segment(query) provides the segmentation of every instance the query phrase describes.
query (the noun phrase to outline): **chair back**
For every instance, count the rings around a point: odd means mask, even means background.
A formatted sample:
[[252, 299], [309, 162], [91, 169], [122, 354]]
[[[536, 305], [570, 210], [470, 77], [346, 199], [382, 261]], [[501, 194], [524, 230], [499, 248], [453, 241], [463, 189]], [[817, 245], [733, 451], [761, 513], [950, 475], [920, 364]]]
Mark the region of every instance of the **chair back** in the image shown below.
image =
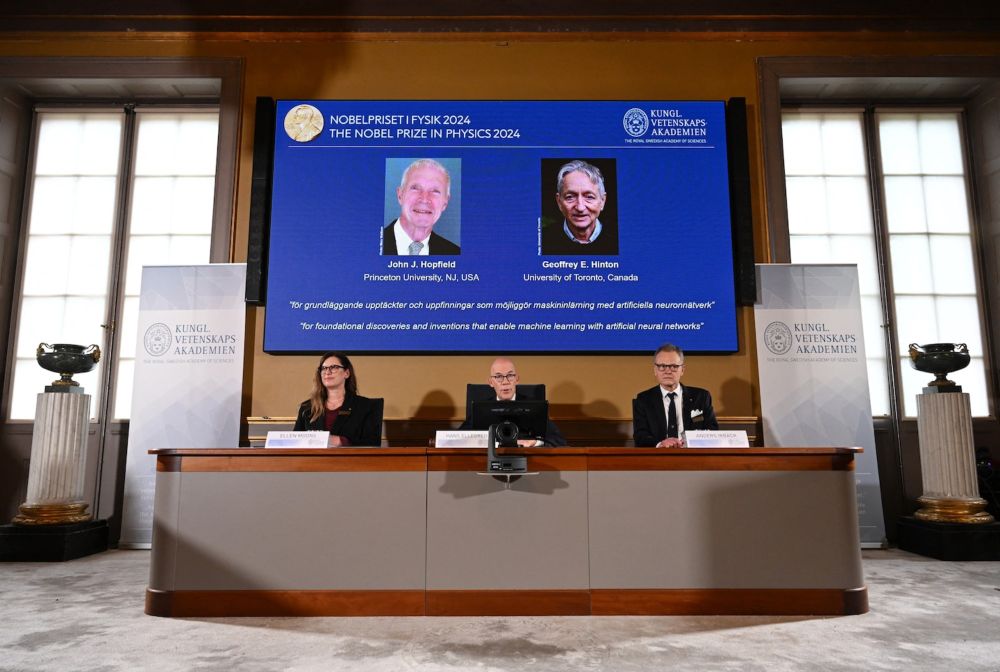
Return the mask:
[[384, 398], [371, 398], [373, 405], [373, 409], [372, 413], [375, 419], [377, 428], [378, 428], [379, 439], [376, 447], [381, 446], [384, 433], [383, 423], [384, 407]]

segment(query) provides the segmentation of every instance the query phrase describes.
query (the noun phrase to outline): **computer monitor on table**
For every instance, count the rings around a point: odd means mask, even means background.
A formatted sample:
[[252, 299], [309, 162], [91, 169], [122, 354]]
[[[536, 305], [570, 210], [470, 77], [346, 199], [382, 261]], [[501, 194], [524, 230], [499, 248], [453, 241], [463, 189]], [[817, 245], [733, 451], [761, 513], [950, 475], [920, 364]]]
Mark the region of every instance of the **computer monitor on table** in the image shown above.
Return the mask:
[[476, 400], [472, 402], [472, 430], [488, 431], [491, 426], [498, 426], [497, 441], [498, 445], [516, 445], [516, 439], [536, 439], [544, 441], [548, 419], [548, 402], [544, 400], [532, 400], [524, 399], [501, 401], [495, 400]]

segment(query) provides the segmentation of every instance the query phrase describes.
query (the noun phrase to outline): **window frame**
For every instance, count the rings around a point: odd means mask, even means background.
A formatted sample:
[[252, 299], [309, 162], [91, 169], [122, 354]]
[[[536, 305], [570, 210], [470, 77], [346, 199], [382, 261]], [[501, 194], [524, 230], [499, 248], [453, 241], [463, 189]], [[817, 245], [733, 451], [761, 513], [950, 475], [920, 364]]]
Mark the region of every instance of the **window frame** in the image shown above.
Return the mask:
[[[22, 286], [28, 201], [26, 172], [34, 163], [33, 149], [36, 145], [33, 107], [90, 108], [128, 102], [145, 105], [184, 106], [207, 103], [218, 108], [219, 124], [214, 203], [210, 257], [211, 263], [232, 263], [235, 259], [235, 225], [244, 61], [240, 58], [157, 58], [53, 57], [0, 57], [0, 91], [5, 87], [16, 93], [15, 103], [24, 111], [23, 151], [19, 152], [24, 170], [17, 183], [18, 197], [12, 217], [14, 232], [5, 256], [12, 262], [0, 271], [9, 283], [4, 294], [10, 307], [10, 315], [5, 330], [0, 330], [0, 356], [3, 378], [0, 382], [0, 428], [0, 434], [29, 432], [34, 420], [8, 420], [12, 380], [18, 304]], [[96, 83], [95, 90], [126, 89], [135, 82], [144, 90], [156, 89], [176, 91], [177, 95], [137, 96], [129, 100], [89, 95], [68, 84]], [[49, 85], [47, 90], [66, 89], [66, 97], [32, 96], [30, 91], [40, 83], [58, 81], [59, 85]]]
[[[977, 416], [992, 419], [997, 419], [995, 386], [991, 384], [993, 368], [990, 343], [989, 308], [985, 293], [985, 262], [982, 245], [982, 233], [975, 205], [977, 201], [966, 107], [951, 100], [927, 101], [893, 100], [886, 103], [875, 98], [864, 100], [855, 99], [839, 101], [804, 99], [789, 99], [781, 101], [779, 121], [786, 111], [860, 113], [877, 263], [882, 301], [882, 332], [888, 373], [890, 416], [902, 420], [915, 420], [916, 416], [906, 415], [903, 384], [901, 345], [897, 334], [896, 295], [892, 277], [891, 236], [888, 227], [879, 128], [879, 114], [949, 113], [957, 115], [960, 147], [963, 165], [967, 213], [969, 218], [975, 285], [975, 297], [980, 319], [979, 324], [987, 396], [987, 416]], [[780, 244], [785, 257], [777, 261], [791, 262], [791, 254], [783, 155], [781, 188], [784, 205], [780, 222], [783, 232], [772, 225], [772, 241]], [[780, 235], [781, 241], [773, 240]]]
[[118, 354], [121, 349], [120, 317], [124, 302], [126, 264], [129, 252], [132, 198], [136, 176], [134, 167], [138, 138], [138, 115], [143, 112], [180, 113], [194, 111], [215, 111], [219, 117], [219, 138], [216, 151], [215, 192], [212, 217], [209, 262], [214, 262], [220, 246], [216, 244], [219, 218], [218, 186], [222, 124], [222, 108], [220, 104], [200, 101], [183, 104], [173, 101], [59, 103], [50, 101], [33, 105], [23, 196], [17, 256], [7, 343], [9, 353], [3, 387], [2, 422], [12, 424], [34, 423], [34, 418], [10, 418], [18, 338], [20, 326], [28, 242], [30, 237], [31, 208], [41, 115], [47, 113], [115, 113], [123, 115], [116, 180], [114, 220], [110, 234], [109, 267], [104, 314], [102, 318], [103, 342], [99, 344], [104, 365], [98, 387], [100, 391], [90, 424], [100, 426], [115, 423], [126, 424], [130, 419], [115, 417], [115, 398], [118, 380]]
[[[5, 370], [0, 421], [6, 424], [33, 424], [34, 418], [10, 418], [14, 390], [13, 385], [17, 359], [17, 344], [21, 320], [28, 245], [30, 236], [31, 206], [34, 194], [34, 171], [36, 164], [40, 125], [39, 115], [48, 112], [108, 113], [114, 110], [109, 106], [97, 106], [89, 104], [76, 103], [63, 106], [43, 104], [34, 105], [31, 114], [28, 150], [24, 180], [22, 211], [20, 219], [15, 278], [12, 288], [11, 307], [6, 345], [8, 354]], [[108, 283], [105, 290], [106, 302], [102, 321], [107, 325], [115, 303], [116, 273], [119, 261], [116, 257], [121, 221], [121, 174], [124, 169], [122, 159], [127, 153], [121, 149], [127, 138], [127, 125], [123, 119], [120, 135], [119, 155], [114, 200], [115, 213], [109, 237], [109, 263]], [[99, 384], [100, 392], [98, 409], [92, 409], [93, 418], [89, 422], [90, 427], [101, 424], [99, 405], [103, 401], [113, 360], [107, 358], [107, 328], [102, 325], [104, 329], [100, 355], [107, 363]]]
[[[208, 109], [215, 110], [219, 116], [219, 142], [221, 142], [222, 110], [219, 104], [202, 103], [180, 106], [175, 101], [168, 103], [138, 103], [133, 106], [129, 123], [130, 141], [128, 152], [129, 162], [127, 178], [127, 201], [121, 203], [122, 227], [120, 231], [122, 239], [116, 264], [116, 272], [115, 318], [120, 319], [124, 310], [127, 264], [132, 236], [132, 198], [135, 189], [136, 173], [134, 163], [138, 148], [138, 115], [144, 111], [169, 112], [181, 113]], [[121, 324], [117, 323], [113, 328], [114, 348], [109, 361], [108, 374], [114, 377], [103, 386], [103, 391], [108, 395], [107, 422], [112, 423], [128, 423], [130, 418], [116, 418], [119, 357], [121, 346]], [[216, 213], [219, 207], [218, 200], [218, 191], [216, 187], [213, 205], [213, 221], [210, 234], [209, 263], [220, 263], [214, 257], [216, 245]], [[219, 149], [217, 143], [215, 182], [219, 180]]]
[[[856, 114], [860, 122], [869, 208], [872, 220], [872, 234], [875, 246], [875, 260], [880, 296], [881, 313], [879, 327], [882, 333], [883, 360], [888, 374], [887, 387], [889, 410], [888, 415], [876, 414], [875, 418], [891, 417], [899, 414], [897, 385], [898, 379], [893, 362], [894, 358], [891, 343], [887, 341], [887, 336], [892, 336], [892, 318], [886, 297], [891, 295], [887, 289], [886, 280], [891, 281], [891, 273], [885, 273], [886, 266], [883, 254], [885, 247], [880, 233], [882, 210], [876, 206], [876, 198], [882, 187], [877, 182], [878, 173], [872, 161], [871, 141], [867, 107], [855, 101], [832, 104], [825, 102], [821, 104], [792, 101], [782, 104], [780, 110], [782, 123], [785, 111], [790, 110], [814, 113], [845, 113]], [[782, 189], [784, 193], [784, 233], [785, 263], [791, 263], [791, 234], [788, 224], [787, 189], [784, 167], [784, 148], [782, 145]]]
[[[996, 388], [991, 383], [991, 372], [994, 368], [991, 354], [989, 321], [990, 317], [985, 284], [986, 262], [983, 252], [982, 228], [975, 205], [977, 197], [967, 106], [950, 101], [941, 101], [935, 105], [922, 102], [874, 104], [871, 110], [866, 110], [865, 120], [872, 134], [869, 154], [877, 169], [878, 226], [884, 239], [885, 268], [879, 270], [887, 272], [885, 283], [892, 301], [889, 310], [890, 321], [888, 325], [894, 362], [902, 369], [902, 345], [896, 332], [897, 316], [895, 306], [897, 295], [892, 278], [891, 234], [886, 219], [888, 208], [883, 182], [885, 175], [882, 166], [879, 115], [897, 113], [944, 112], [956, 114], [965, 189], [975, 289], [975, 301], [978, 310], [986, 393], [987, 415], [974, 417], [993, 419], [998, 418]], [[916, 415], [906, 415], [901, 371], [894, 382], [898, 387], [899, 417], [909, 420], [916, 420]]]

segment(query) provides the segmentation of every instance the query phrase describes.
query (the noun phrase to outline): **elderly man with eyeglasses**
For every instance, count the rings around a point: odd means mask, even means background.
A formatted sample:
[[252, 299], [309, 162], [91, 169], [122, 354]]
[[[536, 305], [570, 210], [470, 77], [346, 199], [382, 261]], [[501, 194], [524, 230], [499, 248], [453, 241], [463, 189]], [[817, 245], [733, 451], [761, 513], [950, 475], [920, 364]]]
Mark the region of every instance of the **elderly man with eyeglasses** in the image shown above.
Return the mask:
[[683, 352], [680, 347], [665, 343], [654, 352], [654, 372], [658, 385], [639, 394], [633, 401], [633, 436], [636, 447], [676, 448], [684, 445], [681, 438], [685, 430], [718, 430], [718, 424], [713, 407], [710, 393], [705, 389], [681, 385], [680, 381], [685, 369]]
[[[487, 382], [495, 391], [497, 401], [508, 401], [516, 399], [518, 376], [515, 364], [509, 357], [498, 357], [492, 362]], [[519, 444], [526, 447], [546, 445], [555, 446], [566, 446], [567, 442], [556, 425], [548, 419], [544, 444], [540, 441], [529, 441], [519, 440]], [[459, 429], [467, 430], [472, 428], [472, 418], [468, 416]]]

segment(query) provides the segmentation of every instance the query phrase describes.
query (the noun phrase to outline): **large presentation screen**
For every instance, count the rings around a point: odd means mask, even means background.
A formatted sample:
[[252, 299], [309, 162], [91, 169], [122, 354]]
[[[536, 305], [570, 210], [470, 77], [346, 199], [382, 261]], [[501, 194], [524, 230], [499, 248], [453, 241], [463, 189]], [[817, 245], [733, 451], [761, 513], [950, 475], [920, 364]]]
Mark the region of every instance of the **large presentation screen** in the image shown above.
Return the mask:
[[692, 351], [728, 352], [738, 349], [724, 102], [616, 101], [286, 101], [277, 102], [264, 345], [266, 352], [490, 352], [650, 352], [665, 341]]

